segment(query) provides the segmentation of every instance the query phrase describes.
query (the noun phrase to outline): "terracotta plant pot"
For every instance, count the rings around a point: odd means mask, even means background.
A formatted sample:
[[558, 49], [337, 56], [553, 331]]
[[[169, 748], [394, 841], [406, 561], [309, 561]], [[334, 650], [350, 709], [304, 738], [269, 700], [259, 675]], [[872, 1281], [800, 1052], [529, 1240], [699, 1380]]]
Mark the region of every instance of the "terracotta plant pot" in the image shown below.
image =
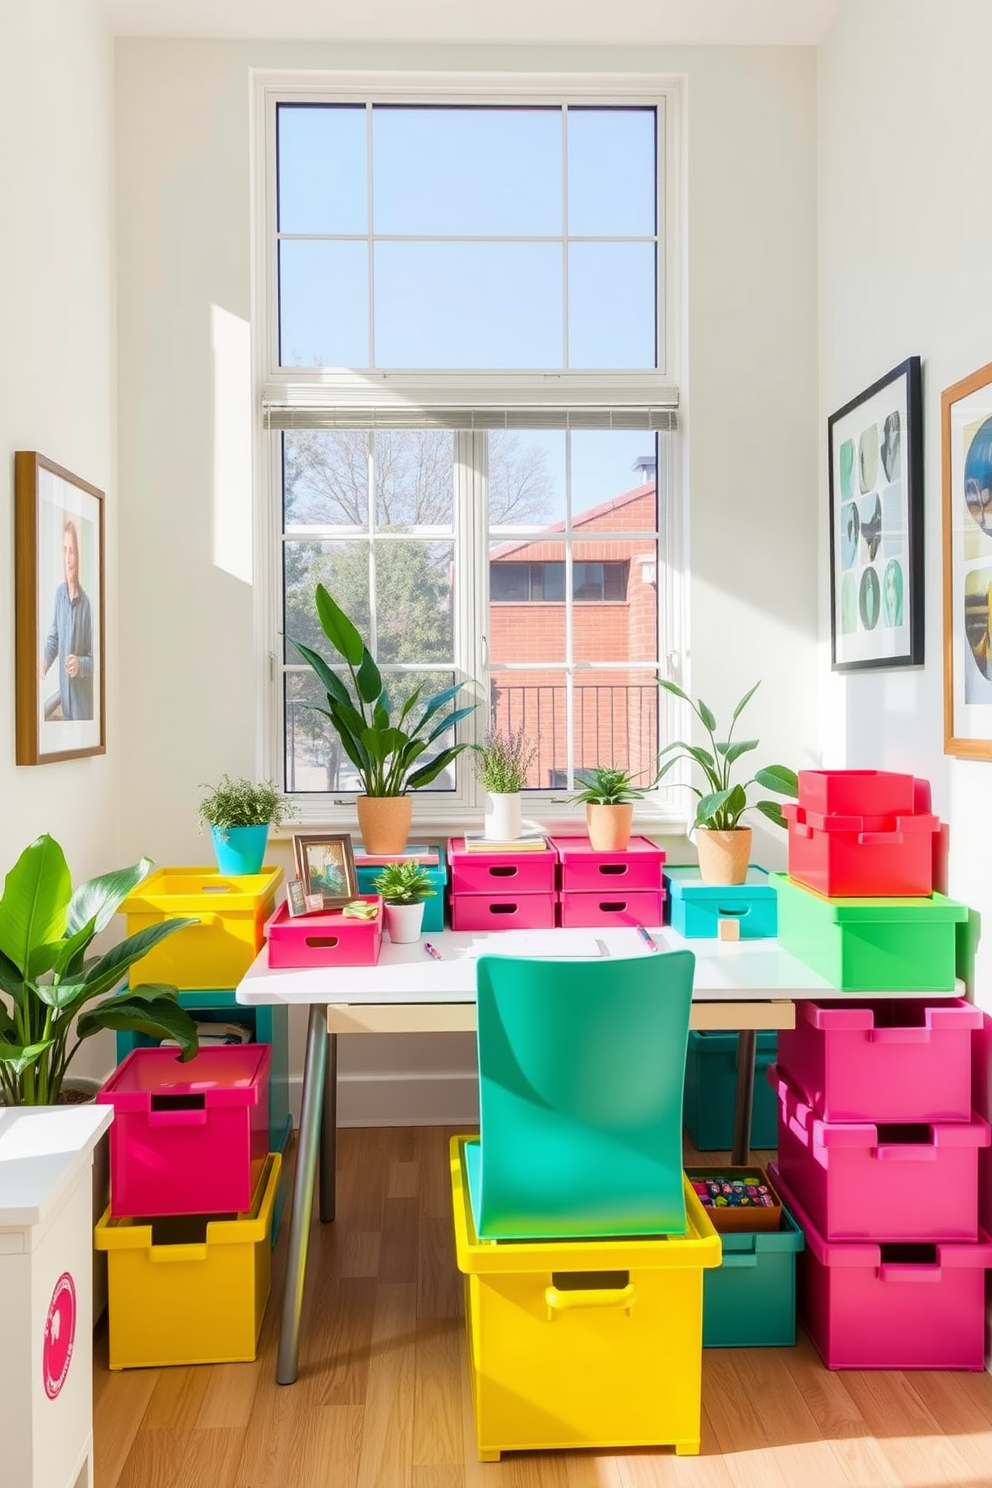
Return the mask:
[[401, 852], [409, 840], [413, 801], [412, 796], [374, 797], [359, 795], [357, 799], [357, 811], [362, 841], [366, 852], [377, 855]]
[[632, 825], [633, 803], [613, 804], [586, 803], [587, 832], [592, 848], [597, 851], [625, 851], [629, 843]]
[[739, 828], [727, 831], [696, 828], [696, 843], [701, 879], [704, 884], [715, 885], [736, 885], [745, 883], [748, 868], [752, 838], [752, 828]]

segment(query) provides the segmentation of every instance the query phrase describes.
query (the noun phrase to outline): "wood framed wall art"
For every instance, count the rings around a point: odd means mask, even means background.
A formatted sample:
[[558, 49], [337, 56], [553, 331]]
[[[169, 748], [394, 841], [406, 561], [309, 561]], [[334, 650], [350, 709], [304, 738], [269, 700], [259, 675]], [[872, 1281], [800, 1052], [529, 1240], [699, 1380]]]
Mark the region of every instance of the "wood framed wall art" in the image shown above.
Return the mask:
[[16, 761], [18, 765], [36, 765], [106, 753], [104, 493], [35, 451], [18, 451], [15, 455]]
[[992, 362], [945, 390], [941, 396], [944, 610], [943, 615], [945, 753], [975, 759], [992, 759]]

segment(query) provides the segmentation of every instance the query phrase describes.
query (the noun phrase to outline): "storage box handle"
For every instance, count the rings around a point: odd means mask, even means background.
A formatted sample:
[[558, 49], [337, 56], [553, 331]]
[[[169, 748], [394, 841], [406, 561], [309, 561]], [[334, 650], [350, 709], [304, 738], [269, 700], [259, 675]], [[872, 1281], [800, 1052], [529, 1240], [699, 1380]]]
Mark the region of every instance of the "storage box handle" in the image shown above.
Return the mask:
[[879, 1027], [868, 1030], [868, 1042], [883, 1044], [924, 1044], [931, 1042], [931, 1032], [929, 1028], [923, 1027]]
[[504, 865], [491, 865], [488, 869], [490, 876], [496, 877], [509, 878], [517, 875], [519, 871], [519, 867], [514, 864], [508, 864]]
[[548, 1310], [548, 1320], [553, 1321], [556, 1313], [572, 1310], [598, 1308], [621, 1309], [629, 1315], [636, 1301], [636, 1284], [632, 1282], [621, 1288], [562, 1290], [552, 1285], [545, 1288], [545, 1299]]
[[208, 1257], [208, 1248], [206, 1244], [188, 1243], [190, 1244], [154, 1245], [149, 1248], [149, 1258], [154, 1263], [191, 1262], [205, 1262]]
[[492, 903], [488, 906], [490, 914], [497, 915], [504, 915], [517, 913], [519, 909], [519, 905], [514, 901], [509, 903]]
[[724, 1248], [720, 1267], [733, 1269], [756, 1268], [758, 1261], [758, 1256], [756, 1250], [752, 1250], [744, 1252], [729, 1252]]
[[205, 1094], [191, 1092], [178, 1094], [151, 1094], [148, 1120], [150, 1125], [167, 1127], [178, 1126], [204, 1125], [207, 1119]]
[[718, 906], [716, 913], [718, 917], [731, 917], [742, 918], [749, 913], [750, 906], [731, 905], [733, 906]]
[[879, 1160], [912, 1161], [935, 1161], [937, 1154], [936, 1146], [917, 1143], [900, 1144], [896, 1143], [885, 1143], [878, 1146], [875, 1151], [875, 1155]]
[[340, 936], [307, 936], [304, 943], [309, 947], [316, 947], [314, 948], [327, 947], [332, 948], [338, 945], [340, 940]]
[[942, 1278], [942, 1267], [938, 1265], [907, 1263], [882, 1263], [878, 1268], [878, 1280], [883, 1283], [939, 1283]]
[[597, 870], [601, 875], [624, 875], [628, 873], [630, 865], [626, 863], [616, 863], [614, 864], [602, 864], [598, 865]]
[[625, 901], [600, 901], [599, 906], [600, 911], [606, 913], [617, 913], [625, 911], [629, 904]]
[[858, 844], [865, 846], [902, 846], [905, 836], [899, 831], [892, 832], [865, 832], [858, 834]]

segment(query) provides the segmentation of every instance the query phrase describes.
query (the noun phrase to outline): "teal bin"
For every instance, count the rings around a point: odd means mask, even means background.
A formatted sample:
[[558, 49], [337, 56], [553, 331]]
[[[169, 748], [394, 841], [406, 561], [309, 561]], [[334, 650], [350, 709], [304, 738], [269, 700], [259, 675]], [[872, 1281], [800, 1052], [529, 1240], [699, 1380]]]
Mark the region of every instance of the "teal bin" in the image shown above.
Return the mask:
[[[425, 863], [420, 865], [425, 869], [435, 890], [434, 896], [426, 898], [423, 902], [424, 906], [423, 931], [439, 931], [444, 928], [445, 918], [445, 890], [447, 878], [447, 866], [440, 849], [430, 849], [437, 852], [438, 861], [434, 864]], [[356, 868], [359, 890], [361, 894], [371, 894], [376, 892], [373, 881], [376, 876], [381, 870], [381, 864], [365, 866], [356, 860]]]
[[[684, 1092], [683, 1124], [698, 1151], [728, 1150], [732, 1147], [736, 1091], [738, 1036], [733, 1032], [691, 1030], [688, 1039]], [[777, 1033], [763, 1030], [755, 1035], [755, 1073], [750, 1146], [757, 1149], [777, 1149], [778, 1100], [764, 1076], [767, 1067], [775, 1062], [777, 1053]]]
[[735, 921], [739, 928], [739, 937], [743, 940], [774, 937], [777, 932], [777, 894], [770, 882], [768, 871], [757, 865], [749, 866], [744, 884], [729, 886], [702, 884], [698, 866], [676, 866], [666, 868], [664, 877], [671, 927], [686, 938], [717, 938], [720, 919]]
[[763, 1347], [794, 1346], [796, 1337], [796, 1256], [806, 1245], [803, 1233], [784, 1205], [778, 1231], [722, 1231], [722, 1265], [703, 1274], [703, 1347]]

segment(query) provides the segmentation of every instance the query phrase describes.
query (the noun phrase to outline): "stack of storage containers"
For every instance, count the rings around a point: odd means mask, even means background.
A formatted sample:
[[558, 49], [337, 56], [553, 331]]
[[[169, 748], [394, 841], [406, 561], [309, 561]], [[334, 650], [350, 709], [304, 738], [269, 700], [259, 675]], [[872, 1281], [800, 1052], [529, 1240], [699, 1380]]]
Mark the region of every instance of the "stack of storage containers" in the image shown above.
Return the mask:
[[96, 1226], [95, 1247], [108, 1253], [109, 1366], [113, 1368], [253, 1360], [271, 1282], [271, 1232], [282, 1154], [269, 1151], [269, 1044], [207, 1047], [183, 1065], [173, 1048], [140, 1048], [128, 1055], [99, 1093], [96, 1101], [112, 1105], [110, 1206]]
[[474, 931], [553, 928], [555, 924], [557, 855], [553, 847], [547, 846], [515, 852], [466, 851], [464, 838], [451, 838], [448, 843], [448, 856], [451, 867], [451, 921], [453, 930]]
[[648, 928], [663, 924], [664, 887], [661, 879], [665, 852], [645, 836], [632, 836], [623, 851], [605, 851], [594, 849], [586, 836], [553, 836], [548, 840], [558, 857], [558, 924], [567, 928], [641, 925]]

